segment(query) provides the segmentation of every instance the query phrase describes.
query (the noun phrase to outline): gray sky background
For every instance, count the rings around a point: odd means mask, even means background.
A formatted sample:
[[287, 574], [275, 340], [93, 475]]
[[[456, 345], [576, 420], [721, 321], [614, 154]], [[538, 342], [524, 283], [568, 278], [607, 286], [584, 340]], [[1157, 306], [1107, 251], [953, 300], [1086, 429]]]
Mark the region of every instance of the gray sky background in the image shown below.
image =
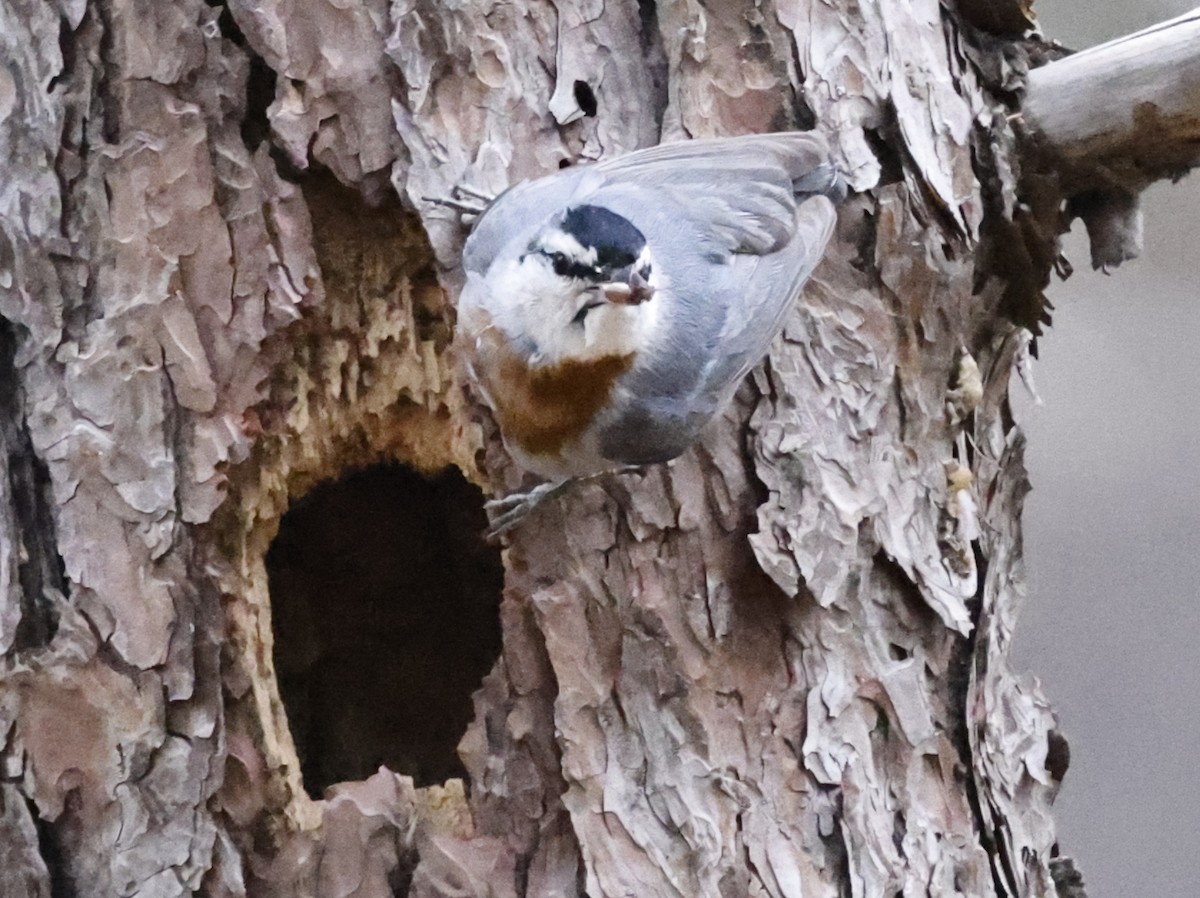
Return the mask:
[[[1176, 186], [1158, 185], [1146, 194], [1146, 253], [1108, 277], [1091, 271], [1082, 226], [1077, 223], [1065, 246], [1077, 274], [1051, 289], [1055, 325], [1041, 341], [1035, 375], [1044, 406], [1019, 401], [1019, 418], [1030, 436], [1028, 463], [1034, 490], [1027, 503], [1026, 542], [1030, 588], [1015, 644], [1016, 664], [1040, 678], [1071, 743], [1072, 764], [1059, 797], [1057, 819], [1063, 852], [1077, 858], [1091, 898], [1197, 898], [1200, 894], [1200, 662], [1195, 649], [1200, 623], [1200, 399], [1197, 359], [1200, 326], [1200, 172]], [[1077, 49], [1186, 13], [1200, 0], [1037, 0], [1036, 9], [1045, 34]]]

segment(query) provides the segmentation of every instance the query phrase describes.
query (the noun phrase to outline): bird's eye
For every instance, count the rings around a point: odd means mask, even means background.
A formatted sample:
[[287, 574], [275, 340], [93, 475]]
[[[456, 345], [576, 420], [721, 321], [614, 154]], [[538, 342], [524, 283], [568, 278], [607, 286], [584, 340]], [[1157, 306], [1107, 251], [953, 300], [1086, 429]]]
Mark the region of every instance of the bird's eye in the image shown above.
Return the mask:
[[566, 255], [560, 252], [549, 252], [547, 256], [555, 273], [561, 276], [569, 276], [572, 266]]

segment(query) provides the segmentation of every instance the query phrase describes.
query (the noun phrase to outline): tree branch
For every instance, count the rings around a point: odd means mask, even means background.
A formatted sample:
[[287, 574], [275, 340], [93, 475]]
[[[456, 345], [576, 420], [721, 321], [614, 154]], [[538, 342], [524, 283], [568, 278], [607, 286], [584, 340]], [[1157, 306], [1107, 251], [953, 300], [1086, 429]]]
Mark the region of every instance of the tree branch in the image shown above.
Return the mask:
[[1142, 244], [1142, 218], [1138, 194], [1150, 183], [1165, 178], [1177, 180], [1200, 163], [1200, 12], [1200, 7], [1182, 16], [1030, 71], [1021, 117], [1036, 148], [1047, 156], [1069, 201], [1068, 216], [1083, 219], [1090, 238], [1093, 268], [1107, 270], [1139, 255]]
[[1200, 7], [1179, 17], [1030, 71], [1022, 118], [1040, 144], [1066, 164], [1064, 185], [1070, 193], [1103, 187], [1122, 188], [1134, 193], [1152, 181], [1167, 177], [1176, 179], [1200, 163]]

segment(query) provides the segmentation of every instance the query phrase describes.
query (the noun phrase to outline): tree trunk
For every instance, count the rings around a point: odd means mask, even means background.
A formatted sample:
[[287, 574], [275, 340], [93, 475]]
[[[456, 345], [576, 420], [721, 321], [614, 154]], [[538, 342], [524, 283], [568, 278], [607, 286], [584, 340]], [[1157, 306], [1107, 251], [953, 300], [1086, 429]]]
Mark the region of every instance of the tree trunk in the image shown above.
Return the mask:
[[[1042, 321], [1064, 189], [1043, 153], [1021, 158], [1013, 126], [1025, 69], [1046, 57], [1022, 2], [489, 2], [93, 1], [0, 0], [0, 888], [10, 896], [713, 896], [1052, 895], [1056, 847], [1050, 806], [1066, 765], [1065, 743], [1037, 686], [1008, 669], [1009, 638], [1024, 589], [1020, 529], [1023, 439], [1008, 411], [1008, 387]], [[676, 462], [575, 486], [525, 520], [501, 555], [481, 543], [482, 496], [522, 484], [490, 422], [461, 384], [452, 340], [462, 226], [435, 198], [464, 183], [493, 193], [518, 180], [668, 139], [811, 127], [828, 134], [854, 190], [828, 254], [772, 351], [704, 441]]]

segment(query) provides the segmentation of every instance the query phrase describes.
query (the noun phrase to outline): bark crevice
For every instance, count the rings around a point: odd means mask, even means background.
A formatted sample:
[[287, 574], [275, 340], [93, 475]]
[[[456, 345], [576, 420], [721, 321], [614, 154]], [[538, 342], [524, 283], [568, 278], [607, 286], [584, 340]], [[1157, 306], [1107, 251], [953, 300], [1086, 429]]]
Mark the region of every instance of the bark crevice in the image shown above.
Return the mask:
[[48, 898], [78, 898], [80, 893], [70, 875], [69, 859], [65, 852], [55, 828], [55, 823], [40, 816], [35, 803], [31, 800], [27, 800], [28, 811], [33, 821], [37, 839], [38, 853], [46, 869], [49, 888]]
[[58, 626], [57, 602], [62, 601], [67, 591], [63, 560], [58, 553], [51, 484], [47, 466], [34, 449], [25, 416], [23, 391], [16, 364], [19, 338], [16, 325], [0, 317], [0, 450], [5, 454], [0, 469], [6, 476], [8, 497], [12, 511], [11, 534], [16, 540], [20, 617], [13, 635], [12, 646], [18, 652], [44, 647], [53, 639]]
[[656, 0], [638, 0], [641, 52], [640, 63], [644, 65], [651, 84], [652, 109], [657, 133], [662, 134], [664, 116], [669, 102], [669, 69], [659, 25], [658, 5]]

